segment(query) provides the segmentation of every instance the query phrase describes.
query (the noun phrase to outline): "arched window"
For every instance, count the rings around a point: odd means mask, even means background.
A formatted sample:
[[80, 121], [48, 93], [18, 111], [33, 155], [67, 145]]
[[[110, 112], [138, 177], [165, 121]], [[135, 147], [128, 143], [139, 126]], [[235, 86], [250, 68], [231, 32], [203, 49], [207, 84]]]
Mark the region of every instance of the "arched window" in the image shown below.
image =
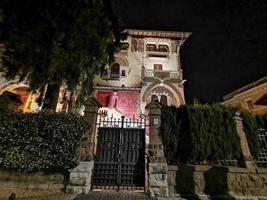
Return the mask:
[[132, 39], [131, 42], [131, 50], [132, 52], [136, 52], [137, 50], [137, 40], [136, 39]]
[[158, 99], [157, 95], [152, 95], [151, 97], [151, 101], [155, 101], [154, 100], [158, 101]]
[[161, 95], [160, 102], [162, 105], [167, 106], [167, 96], [165, 95]]
[[116, 63], [112, 65], [110, 69], [110, 79], [119, 79], [120, 75], [120, 65], [117, 63]]

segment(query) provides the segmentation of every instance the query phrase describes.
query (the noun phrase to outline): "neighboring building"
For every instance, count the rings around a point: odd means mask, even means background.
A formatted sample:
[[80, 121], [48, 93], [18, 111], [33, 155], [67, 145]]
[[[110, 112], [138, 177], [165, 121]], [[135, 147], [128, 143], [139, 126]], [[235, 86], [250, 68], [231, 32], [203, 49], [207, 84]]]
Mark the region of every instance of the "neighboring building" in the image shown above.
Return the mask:
[[182, 69], [180, 61], [180, 47], [190, 35], [192, 33], [184, 32], [156, 31], [139, 30], [128, 30], [128, 38], [124, 41], [122, 50], [115, 55], [115, 62], [112, 66], [107, 66], [104, 76], [95, 78], [94, 83], [95, 92], [94, 94], [101, 105], [107, 110], [110, 117], [117, 117], [124, 115], [129, 118], [139, 117], [139, 115], [145, 111], [145, 106], [150, 102], [152, 98], [158, 99], [163, 105], [172, 105], [177, 107], [185, 103], [184, 92], [184, 84], [185, 80], [183, 80]]
[[254, 115], [258, 115], [267, 113], [267, 76], [265, 77], [245, 86], [230, 93], [224, 96], [223, 99], [224, 99], [223, 104], [235, 107], [240, 107], [244, 108], [250, 112]]
[[[36, 110], [37, 105], [35, 101], [36, 101], [36, 95], [33, 91], [29, 90], [29, 86], [27, 85], [26, 81], [22, 82], [20, 82], [17, 80], [11, 80], [9, 81], [2, 77], [2, 73], [1, 72], [2, 67], [1, 58], [0, 61], [0, 93], [1, 103], [3, 103], [3, 99], [4, 100], [9, 102], [5, 102], [6, 106], [7, 107], [13, 110], [17, 110], [25, 113], [26, 112], [32, 112]], [[0, 44], [0, 58], [4, 50], [4, 48], [3, 44]]]

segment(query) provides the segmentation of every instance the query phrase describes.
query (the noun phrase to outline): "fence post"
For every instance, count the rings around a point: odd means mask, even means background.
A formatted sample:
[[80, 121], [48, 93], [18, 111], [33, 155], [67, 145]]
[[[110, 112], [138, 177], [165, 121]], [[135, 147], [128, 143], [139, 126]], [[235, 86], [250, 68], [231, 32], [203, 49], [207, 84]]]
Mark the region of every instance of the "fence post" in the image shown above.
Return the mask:
[[164, 156], [164, 152], [161, 133], [161, 105], [157, 100], [152, 100], [146, 107], [148, 112], [149, 124], [149, 144], [148, 151], [149, 155], [148, 160], [148, 181], [149, 179], [148, 187], [151, 197], [169, 197], [168, 187], [167, 176], [168, 168], [166, 160]]
[[95, 98], [91, 97], [84, 103], [85, 109], [83, 119], [88, 122], [90, 123], [91, 127], [86, 133], [83, 138], [83, 141], [80, 148], [80, 155], [81, 155], [80, 159], [83, 161], [88, 161], [93, 160], [94, 154], [94, 142], [97, 123], [97, 121], [98, 111], [101, 106], [97, 101]]
[[69, 169], [70, 173], [69, 183], [66, 188], [66, 192], [73, 193], [88, 193], [91, 187], [91, 179], [94, 162], [93, 157], [94, 159], [94, 151], [93, 153], [94, 146], [94, 142], [95, 134], [97, 123], [97, 119], [98, 109], [102, 106], [93, 98], [89, 98], [85, 103], [85, 108], [84, 115], [83, 119], [91, 124], [91, 128], [86, 132], [83, 138], [82, 142], [80, 146], [80, 159], [81, 161], [79, 165], [75, 168], [70, 170]]
[[249, 146], [248, 143], [245, 132], [244, 132], [243, 128], [243, 124], [242, 122], [243, 120], [240, 115], [240, 112], [237, 111], [235, 114], [234, 118], [236, 123], [236, 128], [238, 135], [240, 139], [240, 143], [241, 149], [244, 159], [245, 166], [249, 171], [254, 172], [255, 172], [256, 165], [254, 160], [250, 152]]

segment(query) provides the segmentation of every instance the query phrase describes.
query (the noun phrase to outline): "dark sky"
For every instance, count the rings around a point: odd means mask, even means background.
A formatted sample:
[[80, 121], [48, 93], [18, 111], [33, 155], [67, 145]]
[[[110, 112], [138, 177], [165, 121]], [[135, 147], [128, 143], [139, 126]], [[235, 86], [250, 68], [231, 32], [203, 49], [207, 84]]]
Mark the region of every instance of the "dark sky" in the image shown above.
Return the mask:
[[120, 0], [120, 17], [128, 28], [160, 30], [187, 31], [193, 33], [183, 46], [181, 50], [181, 60], [184, 73], [184, 77], [187, 81], [185, 85], [186, 102], [191, 103], [193, 98], [197, 98], [202, 102], [217, 102], [222, 100], [222, 96], [244, 85], [254, 81], [267, 75], [267, 0], [233, 0], [229, 1], [217, 0]]

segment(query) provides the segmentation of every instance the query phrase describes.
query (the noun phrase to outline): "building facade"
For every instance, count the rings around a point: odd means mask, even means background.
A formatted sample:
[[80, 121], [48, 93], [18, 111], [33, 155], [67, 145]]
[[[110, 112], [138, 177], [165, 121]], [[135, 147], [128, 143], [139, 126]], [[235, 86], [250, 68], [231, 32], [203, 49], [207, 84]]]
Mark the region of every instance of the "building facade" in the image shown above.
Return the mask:
[[[94, 80], [94, 95], [102, 106], [104, 111], [111, 117], [119, 117], [123, 115], [129, 118], [134, 118], [145, 112], [145, 106], [150, 102], [152, 98], [158, 99], [163, 105], [174, 106], [179, 106], [185, 104], [184, 91], [184, 82], [180, 58], [180, 47], [192, 33], [186, 32], [154, 31], [140, 30], [127, 30], [128, 35], [123, 44], [122, 50], [115, 55], [115, 62], [110, 66], [106, 66], [105, 73], [101, 76], [96, 76]], [[16, 94], [21, 99], [22, 103], [17, 109], [24, 112], [32, 112], [39, 109], [36, 103], [36, 99], [41, 94], [30, 91], [27, 82], [21, 83], [15, 80], [10, 81], [0, 78], [0, 95], [7, 91]], [[62, 86], [59, 93], [58, 102], [56, 109], [57, 112], [68, 112], [69, 108], [69, 102], [76, 97], [72, 93], [68, 91], [66, 87]]]
[[223, 99], [224, 99], [223, 104], [226, 105], [234, 107], [241, 107], [247, 110], [253, 114], [254, 115], [259, 115], [267, 113], [267, 76], [265, 76], [265, 77], [236, 90], [224, 96]]
[[123, 115], [129, 118], [134, 118], [145, 112], [145, 106], [154, 98], [164, 105], [173, 106], [179, 106], [185, 104], [184, 91], [184, 82], [180, 58], [180, 47], [190, 35], [192, 33], [184, 32], [152, 31], [141, 30], [127, 30], [128, 35], [127, 39], [123, 42], [123, 49], [115, 55], [115, 61], [111, 66], [107, 66], [104, 75], [98, 76], [94, 79], [94, 94], [100, 104], [110, 117], [118, 117]]

